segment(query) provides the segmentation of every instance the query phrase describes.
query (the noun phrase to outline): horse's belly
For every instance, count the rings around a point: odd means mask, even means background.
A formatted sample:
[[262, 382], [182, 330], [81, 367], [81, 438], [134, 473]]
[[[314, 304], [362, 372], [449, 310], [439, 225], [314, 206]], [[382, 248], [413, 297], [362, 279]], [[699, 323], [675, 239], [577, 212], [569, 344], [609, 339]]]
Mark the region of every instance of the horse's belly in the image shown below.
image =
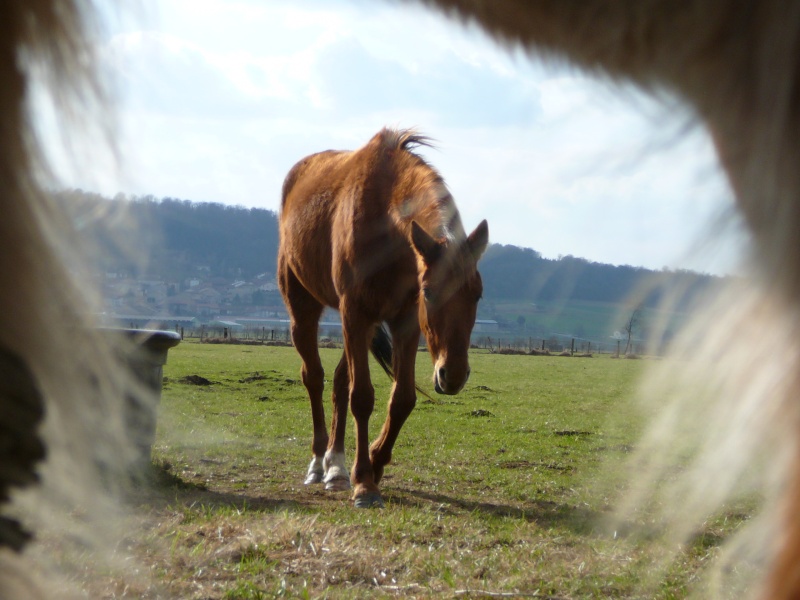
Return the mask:
[[291, 261], [293, 271], [303, 286], [316, 300], [325, 305], [338, 309], [339, 299], [331, 275], [331, 260], [325, 261], [324, 257], [307, 252], [305, 258], [298, 261]]

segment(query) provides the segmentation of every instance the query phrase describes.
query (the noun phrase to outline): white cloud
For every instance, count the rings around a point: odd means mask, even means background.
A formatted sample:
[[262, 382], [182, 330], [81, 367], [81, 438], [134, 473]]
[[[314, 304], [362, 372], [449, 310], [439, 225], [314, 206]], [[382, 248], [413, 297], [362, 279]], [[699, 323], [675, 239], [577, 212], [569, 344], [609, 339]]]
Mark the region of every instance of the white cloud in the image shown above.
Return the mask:
[[700, 266], [693, 257], [685, 258], [709, 217], [730, 206], [708, 142], [701, 133], [684, 134], [689, 117], [668, 104], [651, 102], [635, 92], [592, 81], [567, 70], [547, 70], [497, 48], [480, 33], [452, 24], [429, 12], [382, 3], [339, 0], [296, 3], [281, 1], [161, 0], [158, 20], [146, 27], [120, 27], [107, 43], [107, 61], [123, 82], [123, 135], [120, 143], [131, 175], [121, 185], [126, 192], [277, 208], [282, 178], [293, 163], [304, 155], [326, 148], [357, 148], [383, 125], [416, 126], [439, 141], [439, 149], [425, 152], [451, 186], [468, 228], [488, 216], [493, 241], [532, 247], [546, 256], [571, 254], [599, 261], [650, 266]]

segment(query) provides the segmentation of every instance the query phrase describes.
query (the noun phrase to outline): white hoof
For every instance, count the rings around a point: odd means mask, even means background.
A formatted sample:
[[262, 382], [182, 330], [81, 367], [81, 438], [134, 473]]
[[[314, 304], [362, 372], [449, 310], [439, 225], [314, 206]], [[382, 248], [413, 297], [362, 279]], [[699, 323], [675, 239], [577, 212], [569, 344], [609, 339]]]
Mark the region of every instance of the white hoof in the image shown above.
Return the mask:
[[314, 456], [309, 466], [304, 484], [309, 485], [315, 484], [323, 482], [324, 476], [323, 458]]
[[345, 457], [344, 453], [327, 452], [324, 458], [324, 480], [326, 490], [336, 491], [349, 490], [351, 487], [350, 480], [350, 476], [345, 464]]

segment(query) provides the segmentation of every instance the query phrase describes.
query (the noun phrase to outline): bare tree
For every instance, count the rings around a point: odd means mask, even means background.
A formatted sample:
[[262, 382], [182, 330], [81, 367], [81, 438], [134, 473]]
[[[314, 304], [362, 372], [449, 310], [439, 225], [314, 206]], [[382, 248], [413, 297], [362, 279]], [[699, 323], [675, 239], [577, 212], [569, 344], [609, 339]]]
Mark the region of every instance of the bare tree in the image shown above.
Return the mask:
[[631, 348], [632, 336], [634, 331], [640, 328], [641, 304], [634, 309], [625, 325], [622, 327], [627, 337], [627, 341], [624, 355], [628, 355]]

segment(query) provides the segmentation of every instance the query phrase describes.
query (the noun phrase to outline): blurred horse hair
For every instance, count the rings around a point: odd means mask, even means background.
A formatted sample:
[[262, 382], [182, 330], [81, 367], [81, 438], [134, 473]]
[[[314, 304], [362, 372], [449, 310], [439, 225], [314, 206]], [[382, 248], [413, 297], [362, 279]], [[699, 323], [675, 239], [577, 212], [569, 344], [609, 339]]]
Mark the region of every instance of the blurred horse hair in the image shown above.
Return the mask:
[[[99, 313], [99, 297], [89, 291], [85, 274], [88, 259], [69, 213], [48, 194], [53, 178], [34, 123], [33, 104], [46, 97], [58, 111], [62, 136], [74, 130], [102, 129], [104, 97], [93, 50], [91, 12], [85, 0], [30, 0], [0, 4], [0, 213], [0, 375], [0, 598], [68, 597], [63, 581], [48, 576], [55, 564], [46, 564], [49, 547], [68, 553], [70, 560], [113, 539], [117, 512], [112, 481], [103, 475], [135, 458], [135, 448], [124, 431], [123, 398], [139, 392], [124, 366], [127, 348], [117, 348], [93, 327], [92, 315]], [[31, 529], [44, 544], [29, 544]], [[70, 554], [66, 548], [74, 541], [81, 550]]]
[[[800, 408], [798, 378], [800, 371], [800, 263], [795, 236], [800, 228], [800, 89], [800, 3], [771, 0], [596, 0], [414, 0], [477, 24], [504, 44], [573, 63], [594, 74], [679, 97], [710, 132], [753, 241], [751, 279], [718, 299], [671, 349], [679, 361], [667, 364], [650, 378], [645, 396], [656, 390], [666, 408], [639, 447], [639, 466], [632, 507], [643, 504], [681, 455], [693, 458], [669, 488], [672, 500], [665, 508], [678, 536], [687, 539], [728, 500], [747, 489], [764, 495], [759, 515], [752, 519], [728, 557], [738, 565], [763, 563], [764, 574], [750, 592], [771, 599], [800, 597]], [[103, 97], [93, 58], [91, 5], [83, 0], [29, 0], [0, 3], [0, 202], [3, 208], [0, 223], [0, 368], [6, 376], [0, 384], [0, 438], [3, 442], [0, 469], [0, 598], [32, 598], [56, 595], [23, 550], [29, 529], [65, 531], [80, 541], [108, 528], [94, 526], [97, 519], [115, 515], [110, 494], [103, 494], [93, 465], [110, 457], [126, 457], [120, 401], [130, 391], [122, 354], [89, 327], [97, 301], [81, 284], [75, 226], [47, 194], [48, 166], [32, 121], [31, 104], [36, 89], [47, 89], [65, 123], [87, 124]]]
[[[576, 65], [588, 72], [613, 81], [632, 82], [648, 92], [677, 97], [709, 131], [752, 240], [748, 282], [736, 282], [707, 307], [671, 349], [675, 360], [648, 376], [643, 393], [665, 406], [638, 448], [636, 482], [627, 509], [643, 505], [668, 479], [665, 515], [679, 541], [686, 541], [730, 499], [748, 491], [763, 496], [760, 512], [731, 545], [719, 573], [747, 572], [757, 583], [745, 586], [751, 594], [772, 599], [800, 597], [800, 381], [800, 256], [797, 239], [800, 228], [800, 3], [771, 0], [584, 0], [576, 3], [559, 0], [420, 0], [450, 15], [479, 26], [507, 47], [520, 46], [530, 53]], [[688, 455], [693, 458], [675, 480], [674, 467]]]

